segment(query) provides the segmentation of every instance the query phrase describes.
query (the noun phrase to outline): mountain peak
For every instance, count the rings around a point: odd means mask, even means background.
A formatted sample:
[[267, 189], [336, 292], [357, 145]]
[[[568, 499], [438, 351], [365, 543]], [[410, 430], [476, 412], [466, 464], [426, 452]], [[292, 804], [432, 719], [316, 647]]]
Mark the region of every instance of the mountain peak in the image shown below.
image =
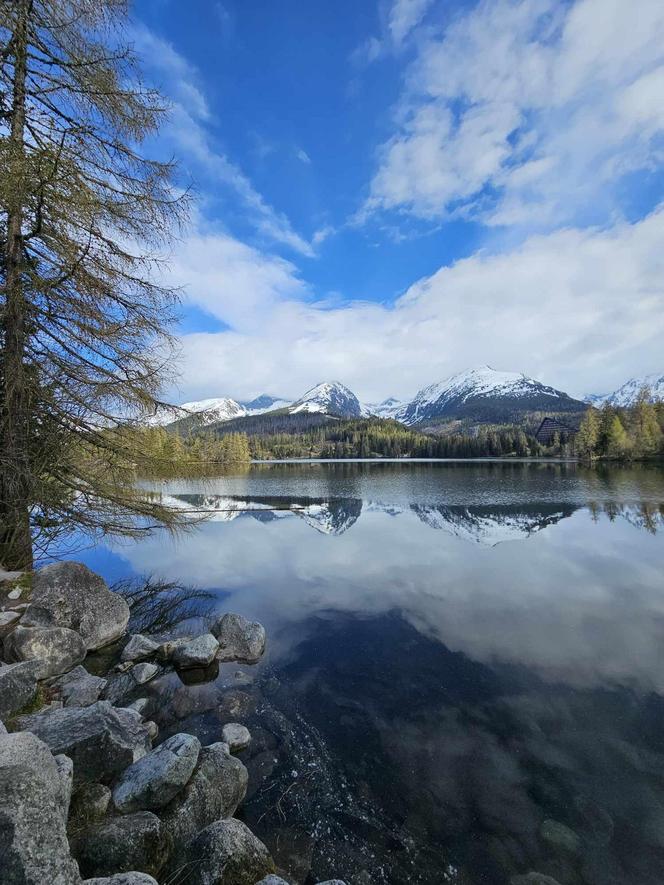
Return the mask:
[[309, 390], [289, 408], [291, 413], [308, 412], [319, 412], [329, 414], [338, 417], [360, 417], [363, 413], [362, 406], [353, 392], [339, 381], [329, 381], [319, 383]]

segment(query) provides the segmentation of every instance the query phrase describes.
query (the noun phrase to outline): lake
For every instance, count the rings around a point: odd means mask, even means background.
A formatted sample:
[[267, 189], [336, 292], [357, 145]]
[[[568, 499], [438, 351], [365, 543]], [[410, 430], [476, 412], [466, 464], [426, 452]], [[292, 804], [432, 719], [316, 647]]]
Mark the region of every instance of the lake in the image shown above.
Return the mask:
[[261, 621], [268, 631], [268, 651], [256, 668], [225, 664], [217, 671], [181, 679], [172, 672], [147, 686], [161, 737], [188, 730], [207, 743], [217, 740], [224, 721], [244, 721], [253, 733], [252, 747], [242, 756], [250, 771], [249, 797], [238, 813], [269, 847], [293, 881], [310, 883], [337, 876], [349, 883], [443, 883], [504, 885], [515, 875], [537, 870], [566, 885], [660, 885], [664, 878], [664, 469], [640, 467], [587, 469], [570, 463], [484, 462], [261, 463], [214, 479], [162, 482], [149, 486], [186, 511], [212, 511], [209, 520], [176, 539], [160, 531], [138, 543], [119, 542], [70, 553], [112, 581], [150, 574], [185, 587], [136, 597], [134, 629], [176, 629], [185, 634], [212, 613], [232, 610]]

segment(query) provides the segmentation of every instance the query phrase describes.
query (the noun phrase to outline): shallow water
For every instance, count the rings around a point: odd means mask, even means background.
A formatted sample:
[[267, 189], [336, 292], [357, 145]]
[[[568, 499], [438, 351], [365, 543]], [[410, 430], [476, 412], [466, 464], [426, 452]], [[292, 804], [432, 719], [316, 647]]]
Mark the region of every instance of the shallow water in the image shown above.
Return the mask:
[[169, 629], [185, 616], [233, 610], [262, 621], [268, 632], [268, 653], [257, 668], [222, 665], [219, 673], [190, 674], [187, 686], [173, 673], [149, 685], [153, 715], [163, 736], [189, 730], [206, 742], [217, 740], [223, 721], [246, 721], [255, 737], [244, 758], [251, 772], [249, 796], [239, 814], [264, 839], [293, 881], [310, 883], [336, 875], [354, 883], [508, 883], [511, 876], [534, 870], [553, 876], [563, 885], [655, 885], [664, 879], [664, 470], [653, 468], [590, 470], [570, 464], [465, 462], [265, 464], [209, 480], [171, 481], [150, 486], [184, 509], [213, 511], [210, 519], [177, 540], [158, 532], [141, 543], [116, 543], [72, 554], [112, 580], [148, 573], [200, 589], [200, 594], [181, 593], [178, 608], [170, 596], [139, 600], [134, 608], [135, 627]]

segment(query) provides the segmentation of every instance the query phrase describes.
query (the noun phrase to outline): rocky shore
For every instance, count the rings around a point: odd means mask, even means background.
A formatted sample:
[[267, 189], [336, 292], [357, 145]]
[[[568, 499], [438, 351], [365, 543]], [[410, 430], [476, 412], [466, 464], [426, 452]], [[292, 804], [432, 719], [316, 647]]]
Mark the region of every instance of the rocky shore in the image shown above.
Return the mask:
[[[110, 590], [102, 579], [81, 564], [64, 561], [0, 584], [0, 859], [0, 885], [185, 885], [289, 885], [279, 874], [265, 845], [234, 815], [246, 796], [248, 772], [238, 755], [250, 745], [251, 735], [243, 724], [226, 720], [216, 741], [204, 747], [193, 734], [177, 733], [160, 742], [158, 725], [143, 715], [149, 707], [148, 697], [140, 697], [143, 686], [170, 670], [195, 677], [221, 662], [257, 663], [265, 651], [264, 627], [232, 612], [217, 618], [206, 633], [185, 637], [127, 633], [131, 610], [123, 596]], [[106, 673], [93, 673], [84, 665], [107, 646], [117, 650]], [[328, 880], [327, 885], [344, 885], [338, 880]]]

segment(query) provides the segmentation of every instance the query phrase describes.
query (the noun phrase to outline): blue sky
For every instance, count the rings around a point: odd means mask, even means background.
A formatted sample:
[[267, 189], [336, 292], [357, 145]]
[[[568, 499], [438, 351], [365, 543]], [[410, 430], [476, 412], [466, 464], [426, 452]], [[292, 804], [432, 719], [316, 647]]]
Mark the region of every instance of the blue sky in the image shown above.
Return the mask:
[[194, 182], [197, 198], [190, 228], [174, 246], [168, 270], [168, 281], [183, 287], [180, 380], [168, 393], [174, 401], [220, 395], [248, 397], [265, 391], [294, 397], [318, 381], [337, 378], [368, 400], [412, 395], [418, 388], [476, 363], [523, 372], [578, 394], [612, 389], [633, 375], [663, 370], [664, 288], [664, 7], [660, 0], [483, 0], [366, 0], [355, 2], [243, 0], [135, 0], [132, 37], [148, 80], [159, 85], [172, 103], [169, 119], [151, 150], [179, 158], [181, 180]]

